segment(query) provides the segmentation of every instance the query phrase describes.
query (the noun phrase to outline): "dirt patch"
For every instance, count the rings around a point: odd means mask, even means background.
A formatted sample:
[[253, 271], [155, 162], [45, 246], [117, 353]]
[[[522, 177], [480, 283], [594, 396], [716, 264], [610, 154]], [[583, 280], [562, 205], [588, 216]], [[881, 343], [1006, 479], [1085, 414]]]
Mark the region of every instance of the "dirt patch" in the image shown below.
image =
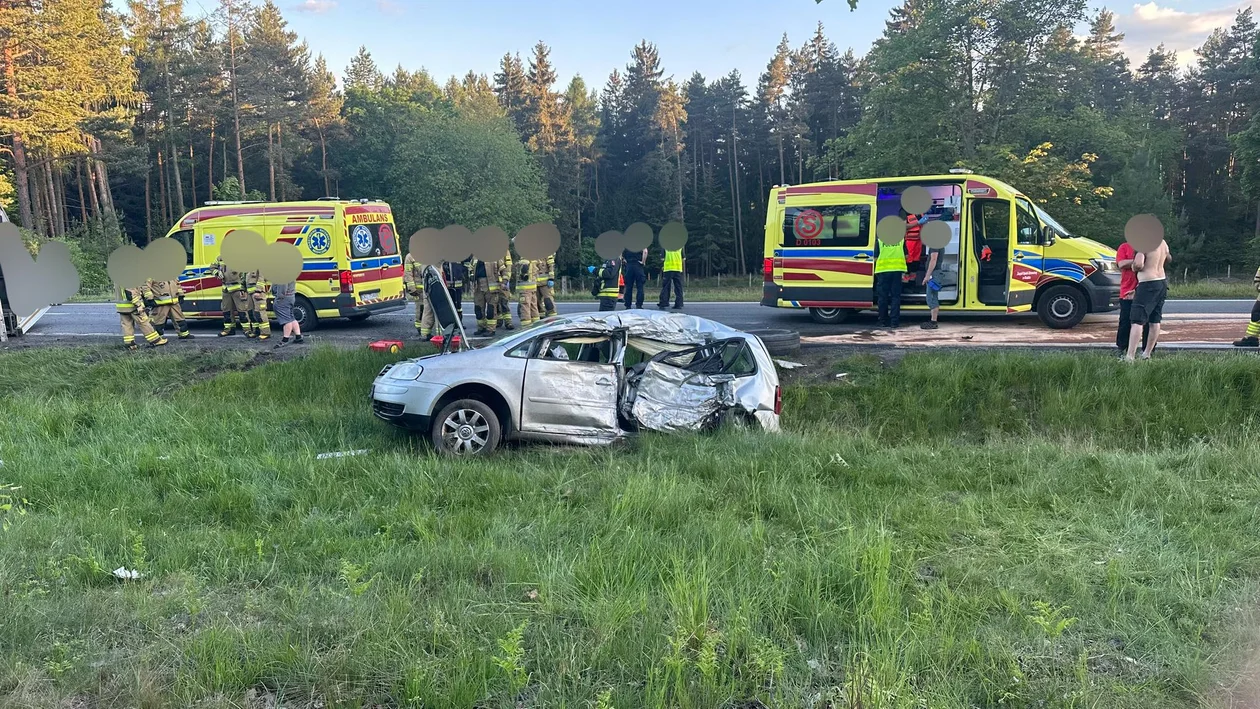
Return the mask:
[[[934, 347], [949, 346], [988, 347], [1055, 346], [1075, 347], [1088, 346], [1104, 347], [1114, 344], [1116, 325], [1115, 319], [1082, 322], [1069, 330], [1054, 330], [1035, 322], [1004, 322], [1000, 324], [942, 321], [937, 330], [927, 330], [911, 325], [892, 330], [874, 328], [833, 335], [801, 337], [802, 344], [827, 345], [880, 345], [890, 347]], [[1159, 341], [1166, 343], [1221, 345], [1230, 343], [1242, 334], [1245, 324], [1237, 316], [1215, 317], [1198, 315], [1191, 318], [1165, 317]]]

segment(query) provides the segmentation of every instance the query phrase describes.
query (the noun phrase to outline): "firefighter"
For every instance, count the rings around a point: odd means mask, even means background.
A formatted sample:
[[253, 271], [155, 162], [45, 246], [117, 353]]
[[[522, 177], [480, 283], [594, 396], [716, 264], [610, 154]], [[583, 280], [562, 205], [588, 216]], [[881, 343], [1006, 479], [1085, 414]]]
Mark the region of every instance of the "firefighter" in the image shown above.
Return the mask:
[[538, 292], [538, 285], [534, 270], [538, 261], [523, 260], [516, 263], [518, 306], [518, 315], [522, 327], [529, 327], [538, 321], [539, 310], [537, 298]]
[[1253, 279], [1253, 281], [1257, 289], [1257, 297], [1252, 309], [1245, 336], [1232, 344], [1237, 347], [1260, 347], [1260, 269], [1258, 269]]
[[555, 258], [554, 254], [544, 259], [535, 261], [537, 292], [537, 307], [542, 313], [541, 317], [548, 318], [557, 314], [554, 296]]
[[442, 269], [444, 279], [454, 307], [458, 317], [462, 319], [463, 314], [462, 305], [462, 299], [468, 278], [467, 271], [467, 260], [460, 262], [444, 262]]
[[223, 318], [223, 329], [219, 332], [220, 337], [229, 336], [243, 330], [249, 335], [242, 322], [247, 319], [247, 298], [242, 286], [243, 274], [228, 268], [220, 255], [214, 265], [214, 275], [221, 281], [222, 287], [221, 307]]
[[259, 271], [247, 273], [245, 282], [248, 299], [247, 305], [251, 329], [250, 336], [264, 342], [270, 338], [271, 329], [268, 304], [269, 285]]
[[187, 321], [182, 311], [181, 301], [183, 296], [178, 280], [156, 281], [151, 279], [145, 283], [143, 294], [148, 306], [148, 301], [152, 301], [150, 322], [159, 335], [164, 335], [165, 326], [168, 320], [173, 322], [178, 332], [179, 339], [189, 339], [193, 337], [189, 329]]
[[145, 307], [144, 287], [126, 287], [118, 289], [118, 301], [116, 305], [116, 309], [120, 316], [123, 343], [128, 349], [133, 351], [138, 349], [135, 339], [135, 335], [138, 330], [150, 348], [167, 345], [168, 341], [152, 327]]
[[597, 273], [598, 285], [599, 311], [614, 311], [621, 296], [620, 288], [622, 284], [622, 277], [620, 264], [618, 260], [612, 259], [604, 262]]
[[[503, 260], [495, 263], [497, 276], [496, 307], [497, 325], [510, 331], [515, 329], [510, 309], [510, 289], [513, 264], [513, 260], [509, 248]], [[495, 290], [494, 285], [491, 290]]]
[[479, 337], [488, 337], [494, 334], [495, 322], [495, 310], [498, 306], [498, 282], [490, 278], [490, 274], [494, 272], [494, 264], [478, 259], [472, 259], [473, 314], [477, 316], [477, 331], [473, 334]]
[[415, 313], [414, 324], [420, 339], [427, 339], [431, 338], [434, 322], [434, 318], [430, 304], [424, 290], [424, 266], [414, 259], [410, 253], [404, 258], [404, 272], [403, 281], [408, 296], [412, 298], [415, 304]]

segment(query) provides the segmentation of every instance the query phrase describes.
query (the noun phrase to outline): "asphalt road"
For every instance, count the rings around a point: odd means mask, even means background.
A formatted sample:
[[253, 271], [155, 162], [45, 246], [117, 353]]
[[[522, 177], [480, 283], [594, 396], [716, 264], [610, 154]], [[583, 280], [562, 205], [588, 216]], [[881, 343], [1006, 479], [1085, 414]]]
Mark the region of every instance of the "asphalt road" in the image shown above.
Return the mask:
[[[804, 336], [819, 336], [871, 329], [874, 315], [861, 314], [842, 325], [819, 325], [812, 322], [806, 311], [766, 308], [756, 303], [691, 303], [684, 312], [721, 322], [732, 327], [743, 330], [777, 328], [797, 330]], [[69, 304], [53, 307], [27, 335], [32, 338], [56, 338], [61, 339], [111, 337], [120, 336], [118, 319], [113, 304]], [[415, 336], [410, 306], [407, 310], [374, 316], [365, 322], [353, 324], [343, 321], [322, 322], [313, 339], [325, 339], [368, 341], [382, 339], [409, 339]], [[1169, 300], [1165, 308], [1165, 314], [1186, 316], [1201, 315], [1216, 319], [1233, 315], [1245, 321], [1255, 301], [1249, 300]], [[1027, 322], [1037, 316], [972, 316], [960, 317], [943, 314], [942, 320], [983, 323], [989, 326], [1002, 321]], [[596, 303], [559, 303], [560, 314], [597, 310]], [[194, 324], [194, 333], [210, 335], [218, 330], [218, 322], [202, 321]], [[465, 327], [471, 332], [474, 327], [470, 303], [465, 303]], [[1115, 320], [1116, 314], [1089, 316], [1089, 320]], [[923, 316], [907, 313], [903, 318], [912, 322]]]

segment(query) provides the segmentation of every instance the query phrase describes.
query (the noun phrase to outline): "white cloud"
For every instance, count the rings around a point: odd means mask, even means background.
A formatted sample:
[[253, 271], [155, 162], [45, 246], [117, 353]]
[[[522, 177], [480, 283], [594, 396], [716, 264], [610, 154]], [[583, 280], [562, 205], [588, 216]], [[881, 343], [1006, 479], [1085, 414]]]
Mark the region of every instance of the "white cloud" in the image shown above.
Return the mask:
[[337, 4], [337, 0], [304, 0], [293, 8], [300, 12], [304, 12], [316, 14], [321, 14], [333, 9]]
[[1193, 51], [1218, 27], [1227, 28], [1233, 24], [1237, 12], [1242, 9], [1255, 6], [1258, 0], [1241, 0], [1197, 11], [1186, 11], [1160, 4], [1160, 0], [1150, 0], [1149, 2], [1133, 4], [1131, 12], [1118, 14], [1116, 18], [1117, 29], [1125, 35], [1123, 50], [1135, 64], [1144, 61], [1149, 51], [1162, 43], [1167, 49], [1176, 53], [1179, 65], [1185, 66], [1193, 63], [1197, 58]]
[[377, 7], [379, 11], [385, 14], [397, 15], [402, 14], [404, 9], [402, 4], [393, 0], [377, 0]]

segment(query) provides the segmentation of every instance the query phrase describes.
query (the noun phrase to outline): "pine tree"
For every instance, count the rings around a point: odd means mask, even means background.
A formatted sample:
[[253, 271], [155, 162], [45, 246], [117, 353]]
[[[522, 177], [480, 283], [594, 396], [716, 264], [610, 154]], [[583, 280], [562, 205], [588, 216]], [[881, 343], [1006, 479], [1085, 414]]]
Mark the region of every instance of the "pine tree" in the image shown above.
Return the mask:
[[505, 54], [501, 60], [499, 72], [494, 75], [494, 90], [500, 104], [519, 132], [525, 134], [526, 130], [524, 109], [525, 111], [528, 91], [526, 74], [519, 55]]
[[345, 72], [344, 83], [347, 90], [356, 89], [371, 91], [381, 90], [385, 79], [365, 46], [360, 46], [358, 52], [352, 59]]

